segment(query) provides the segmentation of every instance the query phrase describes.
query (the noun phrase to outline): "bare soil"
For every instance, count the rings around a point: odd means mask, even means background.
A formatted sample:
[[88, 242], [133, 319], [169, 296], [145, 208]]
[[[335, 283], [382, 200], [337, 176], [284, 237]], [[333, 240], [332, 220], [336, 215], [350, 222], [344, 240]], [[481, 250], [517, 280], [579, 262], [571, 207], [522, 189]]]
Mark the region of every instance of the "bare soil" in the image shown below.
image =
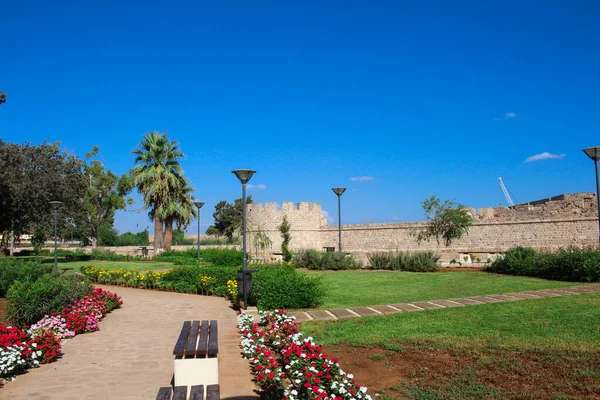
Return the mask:
[[0, 325], [4, 325], [4, 326], [8, 325], [8, 321], [5, 320], [4, 316], [5, 316], [7, 300], [4, 298], [0, 298]]
[[339, 358], [343, 369], [353, 374], [358, 382], [368, 387], [369, 392], [374, 398], [413, 399], [588, 399], [600, 399], [600, 352], [572, 353], [561, 354], [487, 349], [483, 351], [439, 349], [406, 345], [401, 352], [393, 352], [378, 348], [335, 346], [325, 349], [326, 354]]

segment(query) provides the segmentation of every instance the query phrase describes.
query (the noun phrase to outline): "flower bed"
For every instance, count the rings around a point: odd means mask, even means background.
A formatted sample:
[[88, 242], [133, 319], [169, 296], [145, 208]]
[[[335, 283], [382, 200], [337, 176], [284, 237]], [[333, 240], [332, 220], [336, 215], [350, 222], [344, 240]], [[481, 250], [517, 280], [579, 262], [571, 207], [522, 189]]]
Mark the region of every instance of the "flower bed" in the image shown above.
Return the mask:
[[61, 353], [60, 339], [69, 339], [79, 333], [90, 332], [98, 330], [98, 322], [105, 314], [122, 305], [122, 301], [118, 295], [98, 288], [91, 294], [63, 309], [61, 313], [54, 313], [47, 315], [27, 329], [0, 326], [0, 378], [11, 380], [17, 374], [29, 368], [54, 361]]
[[357, 383], [352, 376], [341, 369], [338, 360], [334, 358], [329, 359], [322, 351], [322, 347], [315, 344], [311, 337], [305, 337], [299, 330], [294, 317], [288, 316], [282, 309], [269, 312], [260, 312], [260, 324], [253, 323], [253, 316], [244, 314], [239, 317], [238, 326], [242, 334], [242, 345], [245, 357], [251, 361], [251, 367], [255, 382], [262, 389], [264, 398], [289, 400], [306, 399], [323, 399], [328, 398], [336, 400], [353, 399], [371, 400], [371, 396], [367, 394], [367, 388]]

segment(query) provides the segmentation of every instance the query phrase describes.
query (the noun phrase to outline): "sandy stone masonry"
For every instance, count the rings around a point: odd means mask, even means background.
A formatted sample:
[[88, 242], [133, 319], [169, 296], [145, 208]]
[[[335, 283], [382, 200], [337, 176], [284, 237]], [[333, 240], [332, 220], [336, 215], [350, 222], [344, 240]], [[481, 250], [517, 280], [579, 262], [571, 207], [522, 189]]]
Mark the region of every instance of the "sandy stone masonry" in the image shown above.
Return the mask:
[[[582, 247], [596, 245], [598, 235], [598, 213], [595, 193], [576, 193], [561, 195], [511, 207], [483, 208], [475, 212], [476, 222], [466, 236], [446, 248], [434, 241], [418, 244], [413, 234], [416, 229], [423, 227], [425, 223], [408, 223], [345, 225], [341, 228], [344, 251], [362, 255], [376, 251], [411, 250], [434, 250], [440, 253], [444, 259], [461, 259], [464, 254], [475, 253], [483, 259], [516, 246], [530, 246], [535, 248], [554, 249], [570, 246]], [[248, 241], [249, 251], [256, 256], [262, 252], [254, 245], [257, 233], [262, 232], [268, 235], [273, 244], [267, 252], [279, 253], [281, 244], [281, 236], [278, 228], [285, 214], [291, 225], [291, 250], [308, 249], [322, 250], [327, 247], [338, 247], [338, 226], [328, 226], [322, 214], [321, 205], [316, 203], [283, 203], [280, 209], [275, 203], [253, 203], [248, 206]]]

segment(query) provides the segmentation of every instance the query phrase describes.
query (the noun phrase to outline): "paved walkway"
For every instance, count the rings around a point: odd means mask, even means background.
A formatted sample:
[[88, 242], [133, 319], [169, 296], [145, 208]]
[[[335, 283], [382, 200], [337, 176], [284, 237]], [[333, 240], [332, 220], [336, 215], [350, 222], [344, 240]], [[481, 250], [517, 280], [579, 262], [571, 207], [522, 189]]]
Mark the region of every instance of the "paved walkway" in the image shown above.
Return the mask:
[[516, 301], [549, 297], [564, 296], [600, 292], [600, 284], [593, 284], [544, 290], [537, 290], [480, 296], [475, 296], [463, 298], [425, 301], [364, 307], [340, 308], [328, 310], [316, 310], [291, 312], [290, 314], [295, 316], [299, 322], [311, 320], [326, 321], [367, 316], [394, 314], [394, 313], [422, 311], [430, 309], [440, 309], [484, 304]]
[[241, 357], [240, 340], [236, 326], [237, 316], [224, 298], [183, 294], [119, 287], [101, 286], [115, 292], [123, 297], [124, 307], [107, 315], [100, 324], [100, 331], [77, 336], [63, 344], [64, 357], [55, 362], [30, 371], [0, 389], [0, 399], [59, 400], [101, 399], [106, 400], [155, 399], [159, 388], [170, 384], [173, 373], [173, 349], [184, 320], [216, 319], [219, 324], [219, 380], [222, 399], [258, 399], [249, 369], [248, 362]]

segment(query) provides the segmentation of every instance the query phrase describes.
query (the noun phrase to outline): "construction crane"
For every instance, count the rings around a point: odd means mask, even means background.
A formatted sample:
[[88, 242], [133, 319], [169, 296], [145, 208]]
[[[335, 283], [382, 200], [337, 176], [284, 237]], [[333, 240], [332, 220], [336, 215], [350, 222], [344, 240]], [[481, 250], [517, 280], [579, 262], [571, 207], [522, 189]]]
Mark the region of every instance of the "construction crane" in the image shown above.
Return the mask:
[[502, 190], [508, 202], [509, 206], [513, 206], [515, 205], [513, 200], [510, 195], [510, 194], [503, 181], [501, 177], [499, 177], [498, 180]]

